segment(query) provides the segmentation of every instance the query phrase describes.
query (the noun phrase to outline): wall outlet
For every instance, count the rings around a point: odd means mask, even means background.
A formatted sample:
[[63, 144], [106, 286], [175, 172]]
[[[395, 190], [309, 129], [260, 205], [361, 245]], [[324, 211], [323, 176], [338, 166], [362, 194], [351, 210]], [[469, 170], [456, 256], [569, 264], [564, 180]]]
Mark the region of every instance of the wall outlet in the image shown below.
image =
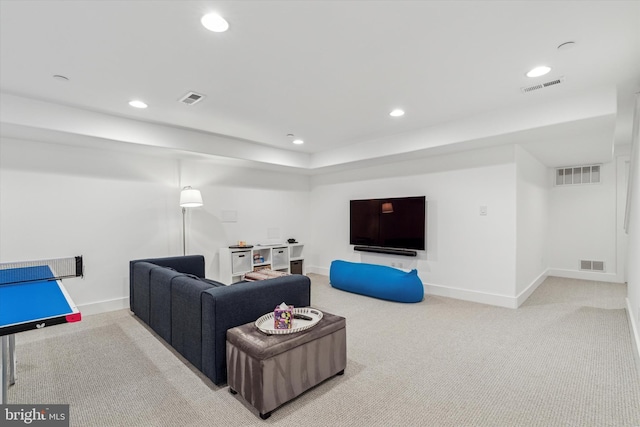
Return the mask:
[[483, 216], [487, 216], [487, 206], [480, 206], [479, 211], [480, 215]]

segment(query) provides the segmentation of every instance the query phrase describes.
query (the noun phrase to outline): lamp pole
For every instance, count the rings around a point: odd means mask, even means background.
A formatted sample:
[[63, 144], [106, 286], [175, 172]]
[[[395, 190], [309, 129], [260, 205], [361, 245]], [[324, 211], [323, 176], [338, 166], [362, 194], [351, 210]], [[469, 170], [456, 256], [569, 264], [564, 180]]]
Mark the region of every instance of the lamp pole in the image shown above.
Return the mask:
[[189, 186], [187, 186], [182, 189], [180, 196], [180, 205], [182, 209], [182, 226], [183, 248], [183, 255], [186, 255], [186, 207], [198, 207], [203, 205], [202, 197], [200, 191], [192, 188]]
[[182, 227], [183, 247], [183, 256], [186, 255], [186, 228], [185, 224], [186, 208], [182, 206]]

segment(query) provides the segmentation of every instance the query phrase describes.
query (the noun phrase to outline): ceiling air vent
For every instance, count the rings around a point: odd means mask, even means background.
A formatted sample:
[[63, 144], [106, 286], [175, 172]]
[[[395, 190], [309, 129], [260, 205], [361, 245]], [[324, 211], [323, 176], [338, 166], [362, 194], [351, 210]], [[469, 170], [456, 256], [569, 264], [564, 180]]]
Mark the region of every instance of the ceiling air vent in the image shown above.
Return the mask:
[[563, 83], [565, 79], [564, 76], [562, 76], [555, 80], [527, 87], [520, 88], [522, 92], [525, 93], [545, 88]]
[[205, 97], [204, 95], [193, 92], [189, 92], [178, 100], [181, 102], [188, 105], [193, 105], [200, 101]]

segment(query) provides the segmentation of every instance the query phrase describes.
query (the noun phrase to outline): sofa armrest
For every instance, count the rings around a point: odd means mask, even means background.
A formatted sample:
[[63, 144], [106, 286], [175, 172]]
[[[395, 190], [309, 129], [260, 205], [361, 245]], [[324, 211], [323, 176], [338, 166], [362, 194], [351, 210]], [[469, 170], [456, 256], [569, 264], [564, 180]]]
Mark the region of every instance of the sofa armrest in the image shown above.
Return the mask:
[[150, 320], [150, 278], [152, 270], [163, 268], [153, 264], [144, 262], [130, 263], [131, 272], [130, 273], [130, 310], [134, 313], [143, 321], [148, 324]]
[[212, 288], [203, 292], [202, 307], [202, 372], [218, 385], [226, 383], [226, 331], [231, 328], [245, 324], [256, 320], [263, 315], [274, 310], [276, 306], [283, 302], [298, 307], [310, 306], [311, 284], [309, 277], [301, 275], [291, 275], [283, 277], [255, 282], [247, 282], [239, 283], [223, 288]]

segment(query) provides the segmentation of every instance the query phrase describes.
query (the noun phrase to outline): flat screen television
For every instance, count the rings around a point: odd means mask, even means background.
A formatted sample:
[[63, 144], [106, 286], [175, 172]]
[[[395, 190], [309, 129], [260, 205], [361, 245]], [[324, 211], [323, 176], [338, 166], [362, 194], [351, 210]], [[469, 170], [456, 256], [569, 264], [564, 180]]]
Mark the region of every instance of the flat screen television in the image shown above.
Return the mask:
[[350, 200], [350, 244], [386, 248], [425, 250], [426, 210], [426, 200], [424, 195], [419, 197], [355, 200]]

